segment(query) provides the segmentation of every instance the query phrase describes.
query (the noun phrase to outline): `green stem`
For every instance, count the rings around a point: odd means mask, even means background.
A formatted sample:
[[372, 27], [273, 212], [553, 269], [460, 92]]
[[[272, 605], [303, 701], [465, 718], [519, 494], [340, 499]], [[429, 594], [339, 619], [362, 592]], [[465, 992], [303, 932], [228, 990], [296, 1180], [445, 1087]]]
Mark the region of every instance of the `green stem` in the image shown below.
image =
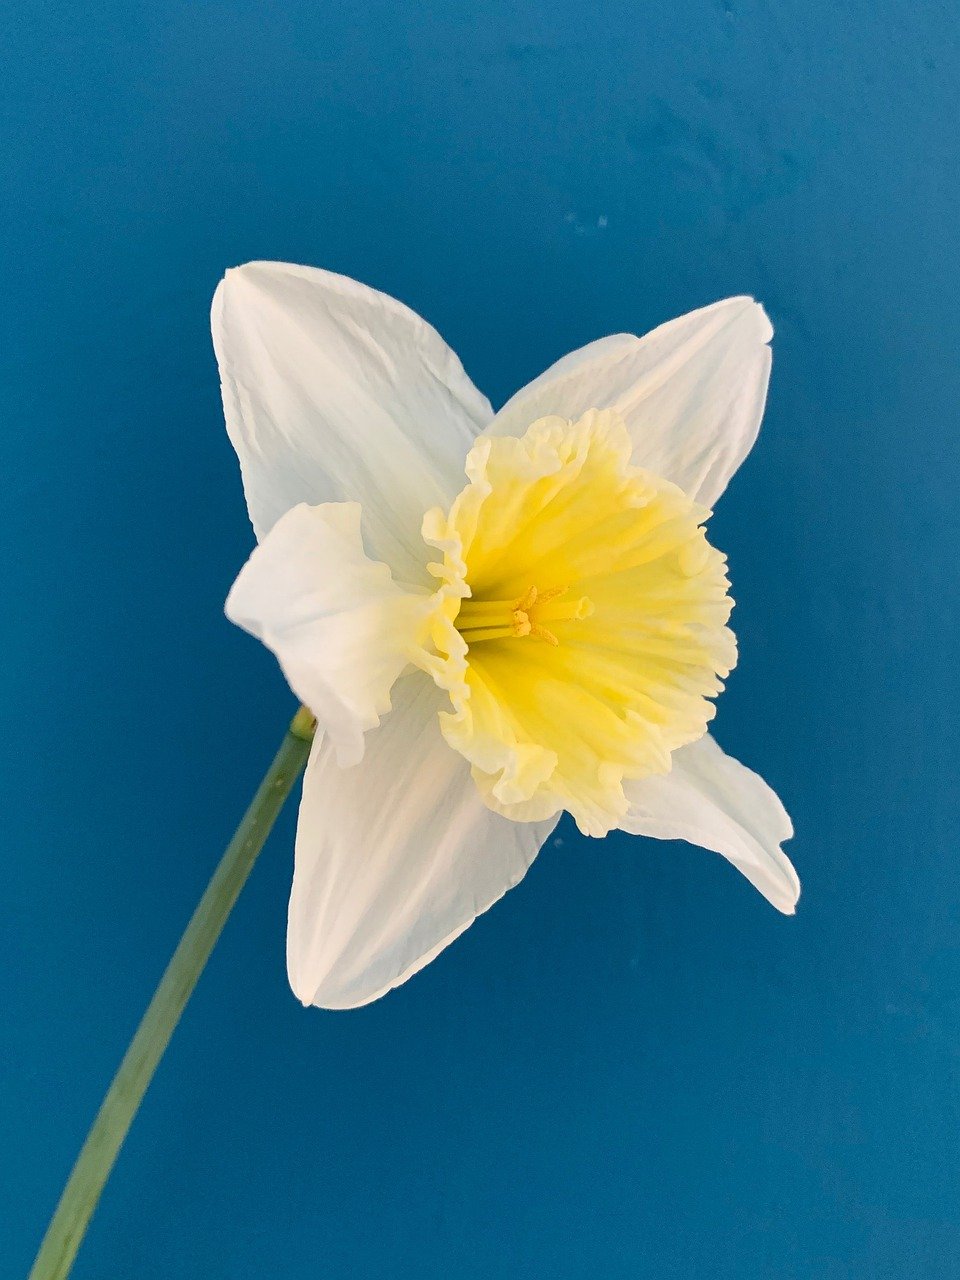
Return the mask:
[[121, 1063], [80, 1152], [30, 1272], [30, 1280], [61, 1280], [69, 1274], [79, 1247], [133, 1119], [186, 1004], [261, 849], [308, 758], [315, 723], [309, 711], [302, 707], [294, 718], [276, 756], [226, 850], [181, 939]]

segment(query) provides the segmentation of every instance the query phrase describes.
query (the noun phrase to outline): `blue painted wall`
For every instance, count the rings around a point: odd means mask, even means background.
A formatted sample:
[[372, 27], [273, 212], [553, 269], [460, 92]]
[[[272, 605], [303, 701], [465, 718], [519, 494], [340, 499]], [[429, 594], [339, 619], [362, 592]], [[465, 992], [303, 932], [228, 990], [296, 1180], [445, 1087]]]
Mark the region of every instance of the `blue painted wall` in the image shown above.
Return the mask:
[[496, 403], [565, 350], [610, 331], [644, 329], [732, 291], [765, 300], [778, 331], [766, 430], [716, 515], [713, 538], [731, 555], [742, 656], [717, 720], [720, 741], [771, 778], [800, 832], [790, 848], [806, 889], [795, 921], [780, 918], [719, 858], [679, 845], [582, 839], [566, 824], [522, 885], [421, 976], [385, 1001], [350, 1015], [303, 1012], [286, 989], [282, 945], [294, 823], [286, 814], [240, 903], [135, 1126], [76, 1269], [78, 1280], [369, 1276], [401, 1280], [479, 1277], [948, 1280], [960, 1272], [957, 616], [960, 594], [957, 551], [960, 39], [955, 6], [935, 0], [697, 0], [420, 3], [133, 3], [4, 5], [0, 305], [2, 716], [0, 1270], [21, 1277], [101, 1094], [178, 934], [287, 719], [292, 703], [267, 652], [224, 621], [221, 600], [251, 544], [235, 462], [224, 435], [207, 325], [208, 298], [225, 266], [259, 256], [330, 266], [396, 294], [434, 321]]

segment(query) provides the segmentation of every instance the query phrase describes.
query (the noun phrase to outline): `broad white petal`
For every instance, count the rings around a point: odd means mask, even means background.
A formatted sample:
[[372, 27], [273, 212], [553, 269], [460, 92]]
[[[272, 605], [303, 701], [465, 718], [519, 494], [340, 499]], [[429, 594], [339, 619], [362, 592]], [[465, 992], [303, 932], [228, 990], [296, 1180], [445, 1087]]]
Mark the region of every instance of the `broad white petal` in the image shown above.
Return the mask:
[[347, 1009], [370, 1002], [416, 973], [522, 878], [557, 820], [515, 824], [485, 807], [466, 761], [441, 738], [436, 712], [447, 697], [420, 673], [412, 673], [396, 686], [394, 711], [369, 739], [365, 759], [353, 769], [339, 770], [327, 743], [315, 744], [304, 779], [289, 916], [287, 952], [290, 985], [304, 1004]]
[[674, 753], [671, 773], [623, 784], [632, 808], [620, 826], [629, 833], [665, 839], [681, 839], [724, 855], [780, 911], [792, 915], [801, 890], [797, 874], [779, 845], [794, 834], [792, 824], [780, 800], [762, 778], [725, 753], [709, 734]]
[[405, 579], [423, 571], [419, 529], [424, 511], [437, 504], [446, 507], [464, 483], [462, 463], [475, 435], [493, 416], [488, 400], [471, 383], [458, 359], [433, 328], [402, 303], [351, 280], [322, 270], [279, 263], [255, 262], [227, 272], [213, 299], [212, 332], [219, 365], [227, 430], [239, 457], [250, 516], [260, 539], [287, 510], [301, 502], [360, 501], [367, 545]]
[[734, 297], [693, 312], [658, 327], [643, 338], [620, 334], [602, 339], [564, 357], [517, 394], [499, 411], [489, 429], [494, 434], [521, 435], [535, 419], [555, 414], [574, 421], [590, 408], [615, 408], [624, 417], [634, 443], [634, 462], [678, 484], [690, 497], [711, 507], [755, 442], [764, 408], [771, 361], [769, 343], [773, 330], [763, 308], [749, 297]]
[[293, 691], [314, 713], [343, 765], [355, 764], [363, 755], [365, 731], [377, 726], [391, 705], [390, 691], [400, 673], [417, 655], [431, 605], [429, 596], [409, 593], [393, 581], [389, 567], [365, 556], [361, 535], [359, 503], [298, 505], [281, 517], [250, 557], [227, 596], [226, 612], [229, 619], [259, 638], [277, 657]]

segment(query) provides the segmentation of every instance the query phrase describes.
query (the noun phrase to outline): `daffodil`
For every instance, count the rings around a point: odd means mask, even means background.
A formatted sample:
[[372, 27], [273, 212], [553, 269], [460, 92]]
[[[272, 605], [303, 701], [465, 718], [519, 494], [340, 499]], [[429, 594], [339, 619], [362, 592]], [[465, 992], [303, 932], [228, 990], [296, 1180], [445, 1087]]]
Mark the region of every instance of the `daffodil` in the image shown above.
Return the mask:
[[123, 1141], [188, 1000], [265, 840], [305, 764], [286, 946], [291, 987], [304, 1003], [337, 1009], [368, 1004], [419, 971], [523, 876], [565, 810], [588, 837], [613, 831], [689, 841], [724, 855], [783, 913], [794, 911], [800, 884], [780, 845], [793, 831], [783, 805], [760, 777], [724, 753], [707, 731], [717, 694], [737, 658], [725, 561], [703, 530], [711, 508], [757, 437], [769, 380], [771, 326], [761, 307], [747, 296], [727, 299], [663, 325], [642, 338], [622, 334], [601, 339], [561, 359], [495, 413], [435, 330], [403, 304], [344, 277], [284, 263], [253, 263], [228, 272], [215, 293], [212, 322], [227, 428], [238, 455], [257, 545], [227, 596], [227, 615], [271, 648], [301, 704], [183, 933], [80, 1150], [36, 1256], [29, 1280], [66, 1280]]
[[751, 298], [731, 298], [669, 322], [645, 336], [608, 336], [564, 357], [495, 412], [435, 330], [403, 304], [351, 280], [313, 268], [256, 262], [228, 272], [214, 296], [213, 328], [227, 428], [240, 462], [246, 498], [258, 544], [229, 592], [227, 615], [273, 650], [291, 687], [319, 723], [302, 787], [286, 954], [291, 985], [303, 1003], [343, 1009], [374, 1000], [421, 969], [521, 878], [565, 810], [589, 837], [613, 831], [689, 841], [724, 855], [782, 912], [793, 912], [800, 884], [780, 844], [793, 833], [783, 805], [760, 777], [724, 753], [707, 731], [716, 698], [737, 658], [725, 557], [708, 542], [703, 524], [757, 435], [769, 380], [771, 324]]

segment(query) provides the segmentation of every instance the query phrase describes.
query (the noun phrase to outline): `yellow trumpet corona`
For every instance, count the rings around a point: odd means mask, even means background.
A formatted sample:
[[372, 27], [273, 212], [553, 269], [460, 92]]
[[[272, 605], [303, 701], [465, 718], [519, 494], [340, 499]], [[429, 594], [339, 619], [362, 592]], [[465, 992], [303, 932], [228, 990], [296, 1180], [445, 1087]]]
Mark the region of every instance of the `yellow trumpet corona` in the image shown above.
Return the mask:
[[701, 737], [714, 711], [711, 701], [736, 661], [736, 640], [726, 624], [732, 607], [724, 557], [707, 542], [702, 525], [710, 512], [689, 499], [677, 486], [631, 464], [631, 443], [626, 427], [614, 410], [591, 410], [575, 422], [549, 416], [533, 423], [522, 437], [481, 437], [466, 460], [467, 483], [446, 514], [435, 508], [424, 518], [423, 537], [444, 556], [430, 567], [441, 583], [431, 627], [436, 658], [429, 670], [451, 696], [452, 709], [440, 717], [445, 740], [468, 759], [487, 805], [506, 816], [528, 822], [568, 809], [586, 835], [605, 835], [628, 810], [622, 781], [669, 771], [672, 751]]

